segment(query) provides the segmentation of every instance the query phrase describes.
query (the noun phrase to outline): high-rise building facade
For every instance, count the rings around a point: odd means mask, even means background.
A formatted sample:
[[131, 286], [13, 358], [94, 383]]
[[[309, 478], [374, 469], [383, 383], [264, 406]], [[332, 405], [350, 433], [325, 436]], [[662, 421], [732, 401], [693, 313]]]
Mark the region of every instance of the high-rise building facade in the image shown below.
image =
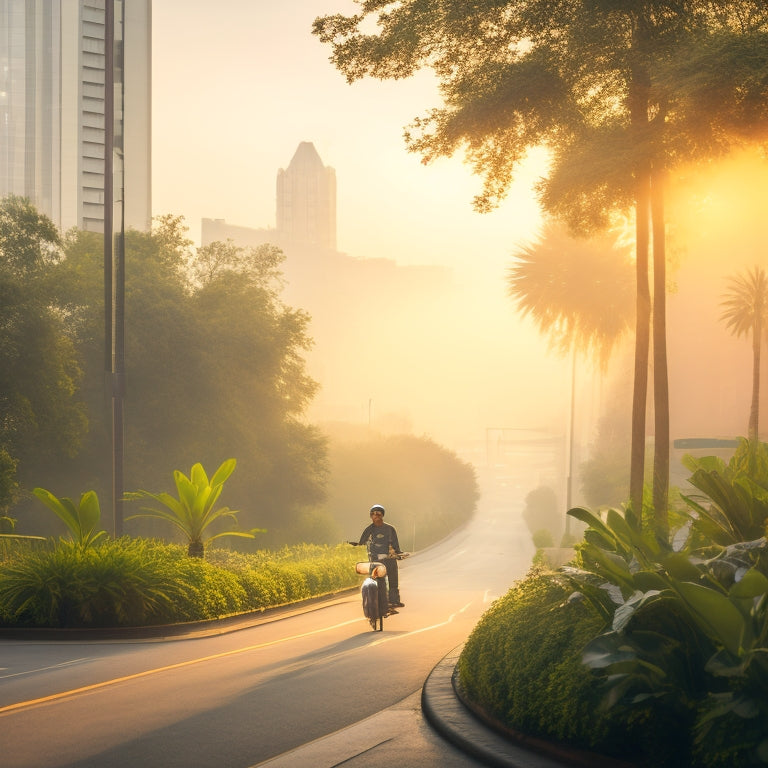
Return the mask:
[[282, 242], [289, 246], [308, 246], [336, 251], [336, 180], [334, 168], [324, 166], [312, 142], [301, 142], [298, 147], [287, 169], [280, 169], [277, 176], [276, 199], [276, 225]]
[[124, 65], [115, 69], [115, 94], [114, 147], [120, 161], [115, 163], [114, 189], [124, 188], [124, 225], [146, 231], [151, 221], [151, 0], [0, 0], [0, 197], [11, 194], [27, 197], [63, 230], [73, 227], [103, 232], [104, 221], [105, 117], [105, 86], [106, 2], [114, 2], [116, 60]]

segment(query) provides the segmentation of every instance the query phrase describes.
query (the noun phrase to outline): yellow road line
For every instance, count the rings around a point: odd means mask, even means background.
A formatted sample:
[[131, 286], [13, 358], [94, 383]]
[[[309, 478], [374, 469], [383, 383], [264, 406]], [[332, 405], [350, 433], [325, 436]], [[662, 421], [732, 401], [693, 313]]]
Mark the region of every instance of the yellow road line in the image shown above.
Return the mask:
[[471, 601], [454, 613], [449, 616], [447, 620], [436, 624], [407, 632], [382, 638], [370, 644], [376, 646], [388, 642], [407, 638], [418, 634], [445, 626], [451, 623], [459, 614], [463, 613], [471, 606], [473, 601]]
[[134, 680], [155, 674], [243, 653], [277, 645], [281, 643], [300, 639], [324, 632], [334, 630], [362, 620], [358, 618], [327, 627], [259, 644], [181, 662], [154, 669], [148, 670], [58, 693], [34, 699], [0, 707], [0, 716], [22, 709], [28, 708], [100, 689], [123, 682]]

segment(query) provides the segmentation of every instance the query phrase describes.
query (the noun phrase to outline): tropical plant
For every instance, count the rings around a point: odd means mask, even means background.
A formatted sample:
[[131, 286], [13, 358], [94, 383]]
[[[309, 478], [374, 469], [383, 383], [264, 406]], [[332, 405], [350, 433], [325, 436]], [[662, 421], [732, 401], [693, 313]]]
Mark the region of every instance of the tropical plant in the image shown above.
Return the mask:
[[73, 542], [63, 541], [50, 550], [28, 551], [5, 564], [0, 575], [0, 614], [4, 616], [4, 623], [13, 626], [66, 627], [141, 625], [155, 623], [171, 614], [173, 606], [184, 597], [188, 589], [179, 579], [175, 569], [168, 567], [168, 563], [154, 556], [151, 545], [145, 540], [124, 538], [116, 540], [107, 539], [95, 546], [84, 549]]
[[691, 493], [682, 497], [695, 515], [694, 532], [699, 535], [699, 542], [709, 543], [722, 547], [757, 539], [768, 534], [768, 443], [756, 443], [742, 439], [727, 465], [721, 458], [712, 456], [698, 458], [688, 455], [683, 457], [683, 464], [693, 473], [688, 481], [701, 495]]
[[174, 498], [168, 492], [154, 493], [143, 490], [125, 494], [125, 500], [152, 499], [160, 504], [162, 508], [142, 507], [143, 512], [130, 516], [126, 520], [144, 517], [158, 518], [169, 522], [188, 539], [188, 554], [192, 557], [203, 558], [206, 543], [221, 537], [229, 536], [253, 538], [264, 529], [254, 529], [243, 531], [229, 529], [205, 536], [209, 527], [218, 520], [226, 517], [236, 522], [237, 512], [226, 507], [216, 507], [225, 482], [235, 469], [236, 459], [228, 459], [221, 464], [210, 479], [200, 463], [193, 464], [189, 477], [177, 469], [173, 474], [178, 497]]
[[721, 317], [730, 331], [737, 337], [744, 335], [751, 336], [753, 364], [752, 369], [752, 390], [748, 426], [748, 438], [756, 444], [758, 437], [760, 374], [761, 351], [763, 339], [768, 331], [768, 276], [763, 268], [755, 266], [744, 275], [737, 275], [729, 279], [730, 288], [722, 303], [723, 311]]
[[572, 236], [562, 224], [550, 220], [544, 227], [538, 241], [520, 248], [514, 254], [516, 262], [507, 272], [508, 291], [523, 317], [529, 316], [542, 334], [547, 335], [553, 348], [563, 355], [575, 350], [596, 358], [604, 369], [616, 344], [630, 330], [633, 317], [634, 265], [627, 248], [620, 245], [616, 235], [612, 233], [593, 239]]
[[[569, 462], [566, 507], [571, 507], [572, 496], [576, 362], [577, 352], [596, 357], [604, 370], [612, 350], [630, 328], [633, 312], [633, 265], [626, 248], [618, 245], [616, 236], [611, 234], [591, 240], [573, 237], [561, 223], [548, 222], [538, 242], [519, 249], [515, 255], [517, 263], [508, 270], [508, 290], [522, 316], [530, 316], [542, 334], [549, 336], [551, 346], [561, 354], [572, 353], [569, 443]], [[566, 532], [570, 528], [566, 519]]]
[[37, 487], [33, 489], [33, 494], [63, 521], [70, 533], [73, 541], [78, 548], [85, 549], [91, 547], [100, 539], [106, 535], [106, 531], [99, 529], [101, 514], [98, 498], [94, 490], [83, 493], [77, 505], [69, 498], [65, 497], [59, 498], [46, 489]]
[[[607, 628], [585, 647], [584, 662], [603, 675], [607, 690], [606, 703], [640, 704], [651, 698], [688, 720], [702, 741], [720, 718], [743, 718], [741, 729], [751, 740], [753, 755], [768, 763], [768, 740], [763, 733], [768, 711], [764, 693], [768, 678], [768, 542], [765, 535], [768, 518], [768, 447], [763, 444], [755, 451], [744, 442], [728, 466], [715, 457], [687, 461], [695, 470], [691, 483], [709, 498], [709, 503], [684, 496], [691, 509], [688, 525], [679, 529], [671, 547], [664, 547], [654, 537], [644, 536], [633, 510], [609, 510], [603, 518], [582, 508], [569, 512], [589, 526], [579, 550], [581, 568], [563, 568], [562, 573], [603, 617]], [[761, 457], [762, 474], [756, 478], [746, 475], [750, 453]]]

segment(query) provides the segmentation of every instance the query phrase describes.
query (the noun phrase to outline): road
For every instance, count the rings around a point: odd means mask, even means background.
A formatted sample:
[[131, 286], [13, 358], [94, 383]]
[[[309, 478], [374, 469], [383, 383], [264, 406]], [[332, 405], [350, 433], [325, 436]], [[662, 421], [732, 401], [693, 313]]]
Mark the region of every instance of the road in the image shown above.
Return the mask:
[[[373, 632], [361, 613], [359, 594], [349, 594], [309, 610], [222, 635], [165, 640], [131, 640], [75, 642], [0, 641], [0, 768], [119, 768], [137, 765], [188, 768], [218, 766], [249, 768], [386, 710], [393, 716], [381, 721], [396, 730], [397, 718], [391, 713], [412, 713], [425, 678], [441, 659], [464, 640], [491, 602], [527, 572], [534, 551], [521, 516], [522, 499], [485, 495], [472, 521], [437, 545], [401, 562], [401, 594], [406, 607], [385, 621], [383, 632]], [[436, 756], [434, 765], [448, 765], [450, 761]]]

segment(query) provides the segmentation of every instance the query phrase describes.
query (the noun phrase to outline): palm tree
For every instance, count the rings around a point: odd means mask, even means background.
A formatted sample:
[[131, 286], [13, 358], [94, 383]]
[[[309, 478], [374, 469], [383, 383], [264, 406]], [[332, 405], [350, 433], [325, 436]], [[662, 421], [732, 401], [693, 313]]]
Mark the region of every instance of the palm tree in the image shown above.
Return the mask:
[[729, 278], [730, 289], [725, 295], [721, 305], [723, 309], [721, 317], [730, 331], [738, 337], [751, 333], [753, 357], [752, 386], [752, 394], [748, 428], [748, 438], [756, 444], [758, 438], [759, 402], [761, 347], [763, 336], [768, 329], [768, 277], [762, 267], [755, 267], [744, 275], [739, 275]]
[[179, 470], [174, 471], [174, 480], [177, 491], [177, 499], [166, 493], [153, 493], [143, 490], [125, 494], [125, 500], [152, 499], [161, 507], [142, 507], [142, 511], [126, 519], [144, 517], [158, 518], [168, 522], [184, 535], [188, 542], [188, 553], [190, 557], [203, 558], [206, 545], [212, 540], [226, 536], [253, 538], [265, 529], [253, 529], [246, 531], [228, 529], [212, 535], [207, 535], [208, 527], [224, 517], [236, 522], [237, 512], [226, 507], [216, 507], [224, 483], [235, 469], [236, 459], [229, 459], [222, 463], [210, 479], [200, 463], [193, 465], [189, 477]]
[[596, 357], [603, 371], [612, 352], [623, 335], [630, 329], [635, 309], [634, 298], [633, 263], [626, 249], [618, 245], [616, 237], [609, 234], [599, 239], [574, 238], [563, 224], [550, 221], [545, 226], [537, 243], [520, 248], [515, 255], [517, 264], [508, 270], [508, 293], [514, 299], [521, 314], [531, 318], [541, 333], [549, 337], [550, 343], [559, 354], [572, 353], [569, 462], [566, 505], [570, 509], [573, 448], [573, 425], [576, 353]]
[[508, 269], [508, 293], [514, 299], [521, 314], [532, 319], [541, 333], [548, 336], [554, 349], [562, 355], [574, 350], [597, 358], [603, 370], [617, 342], [630, 327], [634, 313], [634, 297], [633, 264], [626, 249], [617, 244], [616, 236], [607, 235], [599, 239], [574, 238], [561, 223], [547, 222], [537, 243], [520, 248], [515, 254], [517, 264]]

